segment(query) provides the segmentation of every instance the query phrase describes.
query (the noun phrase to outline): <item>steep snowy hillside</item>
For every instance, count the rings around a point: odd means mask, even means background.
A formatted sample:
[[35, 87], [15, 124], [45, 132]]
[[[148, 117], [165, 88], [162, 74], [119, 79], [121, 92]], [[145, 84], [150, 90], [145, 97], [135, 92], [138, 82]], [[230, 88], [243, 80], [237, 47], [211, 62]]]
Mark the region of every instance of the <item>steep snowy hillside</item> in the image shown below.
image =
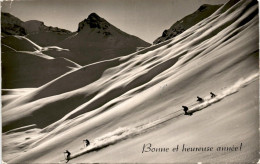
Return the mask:
[[[226, 163], [230, 162], [239, 163], [256, 163], [259, 158], [258, 112], [259, 100], [258, 85], [259, 77], [259, 40], [258, 2], [254, 0], [242, 0], [235, 3], [233, 0], [222, 6], [210, 16], [204, 19], [176, 37], [125, 56], [96, 62], [67, 73], [38, 88], [12, 91], [5, 89], [5, 105], [2, 110], [3, 140], [3, 160], [8, 163], [65, 163], [64, 156], [64, 150], [70, 150], [71, 158], [67, 163], [178, 163], [211, 162]], [[110, 35], [115, 35], [120, 32], [111, 25], [108, 29], [99, 28], [106, 24], [101, 18], [102, 22], [90, 24], [87, 19], [80, 27], [78, 34], [68, 40], [64, 45], [69, 46], [69, 41], [75, 40], [82, 44], [81, 39], [85, 34], [89, 34], [91, 39], [98, 42], [99, 38], [106, 37], [109, 41]], [[238, 151], [199, 151], [185, 152], [181, 151], [183, 144], [187, 147], [238, 147]], [[155, 148], [173, 148], [179, 146], [178, 152], [152, 152], [143, 148], [150, 143]], [[193, 115], [184, 115], [182, 108], [183, 104], [189, 108], [188, 113]], [[86, 139], [90, 140], [90, 145], [86, 148], [82, 141]], [[198, 95], [205, 101], [201, 103], [196, 102]], [[215, 97], [210, 98], [210, 92], [216, 93]], [[69, 47], [73, 51], [73, 46]], [[99, 33], [99, 37], [95, 39]]]
[[153, 43], [153, 44], [157, 44], [164, 41], [172, 38], [182, 33], [186, 30], [188, 29], [199, 22], [208, 17], [218, 9], [222, 5], [211, 5], [205, 4], [201, 6], [200, 6], [198, 10], [191, 14], [178, 21], [171, 26], [168, 30], [164, 30], [161, 37], [157, 38]]

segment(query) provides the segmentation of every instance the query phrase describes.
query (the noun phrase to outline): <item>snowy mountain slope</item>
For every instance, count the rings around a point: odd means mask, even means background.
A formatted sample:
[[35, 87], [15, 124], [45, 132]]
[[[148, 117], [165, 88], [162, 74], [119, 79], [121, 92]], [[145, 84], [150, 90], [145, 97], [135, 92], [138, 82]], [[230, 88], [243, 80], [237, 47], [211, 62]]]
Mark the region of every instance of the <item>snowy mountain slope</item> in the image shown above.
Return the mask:
[[30, 34], [42, 32], [52, 32], [58, 34], [71, 34], [71, 32], [67, 30], [58, 28], [56, 27], [48, 26], [44, 25], [44, 23], [40, 21], [36, 20], [29, 20], [31, 21], [27, 21], [22, 24], [24, 28], [25, 28], [27, 33]]
[[[56, 33], [59, 31], [65, 31], [57, 28], [48, 27], [41, 23], [36, 25], [40, 24], [38, 29], [37, 26], [31, 26], [32, 22], [24, 22], [8, 13], [1, 12], [1, 27], [2, 33], [1, 42], [2, 58], [2, 76], [3, 80], [2, 84], [2, 88], [6, 89], [26, 87], [38, 87], [58, 77], [65, 73], [80, 67], [81, 66], [67, 59], [62, 54], [68, 54], [68, 50], [55, 46], [50, 46], [42, 47], [28, 38], [28, 33], [32, 33], [34, 28], [40, 31]], [[56, 55], [50, 56], [48, 54], [49, 52]], [[20, 36], [25, 35], [27, 36]]]
[[2, 106], [4, 106], [17, 98], [22, 96], [27, 93], [34, 90], [34, 88], [24, 88], [20, 89], [2, 89], [2, 94], [1, 98], [2, 102]]
[[43, 22], [35, 20], [32, 20], [24, 22], [9, 13], [1, 12], [1, 26], [2, 36], [7, 36], [14, 35], [25, 36], [25, 35], [31, 40], [42, 46], [48, 46], [53, 45], [61, 40], [63, 40], [68, 37], [73, 33], [67, 30], [56, 27], [48, 26], [46, 26]]
[[82, 65], [93, 63], [98, 61], [105, 60], [125, 55], [132, 53], [136, 51], [137, 47], [148, 47], [150, 44], [146, 42], [135, 36], [127, 34], [114, 26], [108, 22], [103, 18], [99, 17], [96, 13], [91, 13], [88, 18], [79, 23], [77, 32], [75, 34], [59, 43], [57, 45], [61, 47], [66, 48], [72, 51], [76, 55], [72, 58], [68, 58]]
[[47, 47], [41, 47], [27, 38], [23, 36], [17, 36], [6, 36], [2, 38], [2, 58], [2, 79], [3, 77], [2, 87], [5, 89], [9, 88], [34, 87], [38, 87], [60, 76], [65, 73], [77, 68], [81, 66], [65, 58], [52, 57], [44, 54], [49, 51], [55, 52], [58, 54], [68, 50], [60, 48], [55, 46]]
[[[72, 72], [67, 73], [43, 86], [32, 91], [7, 104], [3, 109], [3, 140], [3, 157], [5, 161], [13, 163], [29, 162], [36, 163], [57, 163], [64, 159], [63, 153], [67, 148], [72, 154], [73, 159], [68, 163], [118, 162], [122, 163], [129, 162], [133, 163], [162, 162], [254, 162], [258, 160], [258, 135], [257, 131], [258, 109], [258, 39], [258, 8], [257, 1], [251, 0], [236, 2], [228, 8], [224, 5], [214, 14], [195, 25], [173, 39], [163, 42], [127, 56], [90, 64]], [[242, 141], [244, 146], [240, 152], [190, 152], [190, 154], [182, 153], [142, 153], [143, 144], [151, 143], [156, 147], [166, 147], [184, 144], [188, 146], [225, 146], [239, 145]], [[190, 108], [190, 112], [194, 112], [192, 116], [185, 116], [180, 108], [183, 104]], [[204, 97], [206, 101], [201, 104], [196, 104], [196, 96]], [[82, 140], [88, 138], [92, 144], [85, 149]], [[217, 93], [217, 98], [209, 99], [209, 92]], [[22, 131], [21, 127], [28, 129], [28, 125], [32, 129]], [[95, 77], [89, 76], [92, 72]], [[15, 131], [7, 133], [11, 130]]]
[[[58, 46], [64, 49], [68, 49], [71, 51], [64, 51], [60, 52], [54, 51], [50, 51], [44, 52], [48, 55], [54, 57], [61, 57], [66, 58], [81, 65], [84, 65], [125, 55], [135, 52], [138, 47], [146, 47], [150, 46], [150, 44], [135, 36], [125, 33], [94, 13], [90, 14], [88, 18], [79, 23], [77, 32], [71, 32], [67, 30], [58, 28], [56, 27], [46, 26], [42, 21], [32, 20], [24, 22], [15, 17], [8, 13], [2, 13], [2, 31], [4, 32], [10, 30], [11, 27], [16, 27], [23, 28], [25, 32], [24, 33], [28, 39], [42, 47]], [[16, 41], [12, 43], [13, 39], [11, 35], [15, 34], [17, 35], [21, 34], [14, 31], [14, 32], [6, 34], [8, 36], [4, 40], [3, 44], [8, 43], [16, 46]], [[11, 51], [10, 47], [14, 47], [6, 44], [1, 46], [6, 51]], [[17, 45], [23, 47], [27, 47], [23, 41]]]
[[31, 20], [23, 23], [23, 27], [25, 28], [27, 33], [28, 33], [27, 38], [42, 46], [52, 46], [56, 45], [61, 41], [73, 35], [74, 33], [67, 30], [63, 29], [57, 27], [47, 26], [43, 22], [36, 20]]
[[3, 88], [9, 88], [32, 87], [38, 87], [61, 75], [74, 69], [78, 68], [80, 66], [66, 59], [62, 58], [46, 58], [41, 54], [25, 52], [6, 52], [2, 54], [2, 73], [3, 82], [2, 84]]
[[154, 41], [153, 44], [157, 44], [164, 41], [172, 38], [182, 33], [186, 30], [204, 19], [208, 17], [218, 9], [219, 9], [221, 5], [213, 5], [205, 4], [201, 6], [200, 6], [198, 10], [191, 14], [183, 18], [172, 25], [168, 30], [164, 30], [164, 31], [161, 36]]
[[[15, 51], [34, 51], [38, 50], [38, 52], [41, 48], [41, 47], [25, 37], [20, 36], [16, 35], [10, 35], [1, 38], [2, 43], [1, 44], [3, 50], [2, 51], [2, 52]], [[3, 49], [4, 47], [8, 47], [11, 48], [7, 50]]]

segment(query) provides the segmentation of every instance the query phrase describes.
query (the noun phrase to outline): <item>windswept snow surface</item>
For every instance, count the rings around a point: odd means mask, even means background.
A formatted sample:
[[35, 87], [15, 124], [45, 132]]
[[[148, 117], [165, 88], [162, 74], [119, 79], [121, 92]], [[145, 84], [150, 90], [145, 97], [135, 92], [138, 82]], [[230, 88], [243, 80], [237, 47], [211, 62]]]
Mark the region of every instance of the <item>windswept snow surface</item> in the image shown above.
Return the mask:
[[[100, 137], [94, 139], [91, 145], [85, 149], [82, 150], [78, 152], [75, 152], [71, 157], [72, 159], [87, 153], [97, 151], [108, 146], [115, 144], [121, 141], [141, 134], [145, 132], [150, 130], [151, 128], [155, 128], [169, 120], [177, 118], [181, 116], [185, 116], [182, 110], [178, 110], [163, 117], [140, 125], [137, 125], [133, 127], [120, 127], [117, 129], [111, 132], [107, 133]], [[194, 113], [203, 109], [220, 101], [226, 97], [231, 95], [237, 92], [242, 88], [248, 85], [254, 81], [258, 80], [258, 73], [252, 75], [245, 79], [241, 79], [232, 86], [229, 87], [223, 91], [217, 96], [213, 98], [208, 97], [204, 98], [204, 102], [199, 104], [195, 104], [188, 112], [189, 113]]]
[[[8, 163], [20, 163], [24, 162], [37, 163], [65, 163], [63, 151], [68, 150], [72, 153], [70, 163], [94, 163], [98, 162], [119, 163], [133, 163], [218, 162], [257, 162], [259, 157], [258, 150], [258, 103], [259, 99], [258, 88], [258, 10], [257, 1], [246, 0], [235, 3], [229, 3], [223, 6], [209, 17], [200, 22], [174, 38], [126, 56], [91, 64], [63, 75], [38, 88], [24, 94], [5, 105], [2, 110], [3, 130], [3, 160]], [[182, 143], [190, 147], [228, 146], [239, 145], [243, 143], [242, 151], [206, 152], [181, 152]], [[150, 143], [155, 147], [167, 147], [172, 148], [179, 145], [179, 152], [160, 153], [150, 152], [142, 153], [143, 145]], [[188, 106], [192, 116], [184, 115], [181, 105]], [[84, 148], [83, 139], [90, 139], [90, 146]], [[204, 103], [196, 103], [196, 95], [205, 99]], [[209, 92], [214, 92], [217, 96], [211, 99]]]

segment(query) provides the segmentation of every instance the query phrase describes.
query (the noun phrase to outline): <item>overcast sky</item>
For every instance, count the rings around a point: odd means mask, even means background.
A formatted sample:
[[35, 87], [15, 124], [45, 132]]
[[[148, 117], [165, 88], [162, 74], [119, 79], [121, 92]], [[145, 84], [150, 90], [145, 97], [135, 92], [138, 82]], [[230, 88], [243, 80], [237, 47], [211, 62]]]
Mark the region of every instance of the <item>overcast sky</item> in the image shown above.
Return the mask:
[[229, 0], [31, 0], [27, 1], [13, 1], [10, 8], [10, 2], [2, 2], [2, 11], [10, 13], [23, 21], [34, 20], [44, 21], [45, 25], [58, 27], [70, 30], [71, 31], [76, 31], [79, 22], [88, 17], [89, 14], [93, 12], [104, 18], [109, 22], [120, 29], [128, 33], [136, 36], [148, 42], [152, 43], [157, 37], [161, 36], [162, 32], [176, 22], [185, 16], [190, 14], [197, 10], [202, 4], [223, 4]]

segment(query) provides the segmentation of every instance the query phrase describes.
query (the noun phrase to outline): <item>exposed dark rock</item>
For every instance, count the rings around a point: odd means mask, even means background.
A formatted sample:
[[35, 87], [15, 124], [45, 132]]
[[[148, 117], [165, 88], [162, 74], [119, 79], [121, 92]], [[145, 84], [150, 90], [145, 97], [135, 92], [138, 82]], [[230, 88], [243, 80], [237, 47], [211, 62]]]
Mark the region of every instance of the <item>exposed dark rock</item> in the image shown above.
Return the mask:
[[101, 29], [105, 30], [108, 29], [108, 28], [110, 25], [106, 20], [100, 17], [95, 13], [91, 13], [88, 17], [89, 18], [85, 19], [81, 22], [79, 24], [77, 32], [78, 32], [85, 28], [86, 27]]
[[48, 26], [50, 27], [46, 26], [45, 25], [45, 30], [48, 32], [53, 32], [61, 34], [70, 34], [71, 32], [71, 31], [64, 29], [63, 29], [56, 27]]
[[8, 13], [1, 12], [1, 30], [2, 34], [7, 35], [22, 35], [20, 36], [26, 35], [26, 31], [24, 27], [22, 25], [23, 22], [19, 19], [15, 17]]
[[198, 11], [202, 11], [201, 12], [206, 9], [208, 5], [203, 5], [199, 7]]
[[162, 37], [166, 37], [167, 35], [167, 30], [164, 30], [163, 35], [162, 33]]

